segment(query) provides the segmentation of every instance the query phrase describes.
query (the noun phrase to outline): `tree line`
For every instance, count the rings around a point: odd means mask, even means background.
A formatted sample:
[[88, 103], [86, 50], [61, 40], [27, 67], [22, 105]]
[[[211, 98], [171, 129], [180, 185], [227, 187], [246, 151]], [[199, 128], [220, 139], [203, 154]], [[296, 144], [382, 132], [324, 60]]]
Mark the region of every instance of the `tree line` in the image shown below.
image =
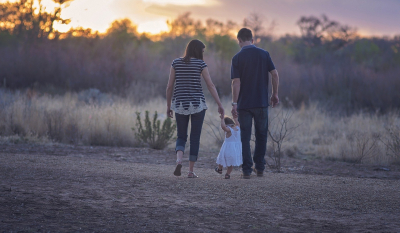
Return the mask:
[[190, 13], [183, 14], [171, 21], [167, 22], [170, 30], [159, 35], [150, 35], [137, 32], [137, 27], [128, 19], [117, 20], [112, 23], [106, 33], [101, 34], [85, 28], [72, 28], [66, 33], [57, 32], [53, 27], [55, 22], [68, 24], [70, 20], [61, 18], [61, 11], [71, 0], [53, 0], [58, 6], [51, 12], [45, 10], [39, 0], [22, 0], [12, 3], [0, 3], [0, 73], [1, 87], [13, 89], [33, 88], [61, 93], [65, 91], [78, 91], [91, 88], [124, 96], [132, 92], [138, 92], [137, 96], [164, 96], [170, 65], [174, 58], [182, 56], [187, 42], [194, 38], [202, 40], [206, 45], [205, 61], [208, 65], [213, 79], [221, 95], [230, 95], [230, 64], [232, 56], [240, 50], [235, 37], [237, 30], [244, 26], [252, 29], [255, 35], [255, 42], [257, 46], [269, 51], [280, 74], [281, 80], [280, 96], [283, 104], [297, 107], [315, 100], [327, 109], [344, 113], [352, 113], [359, 110], [384, 112], [400, 106], [400, 36], [391, 38], [383, 37], [364, 38], [359, 36], [356, 29], [330, 19], [326, 16], [303, 16], [297, 22], [301, 35], [286, 35], [277, 37], [273, 34], [275, 23], [264, 19], [262, 15], [252, 13], [240, 23], [231, 21], [223, 22], [212, 19], [202, 22], [191, 17]]

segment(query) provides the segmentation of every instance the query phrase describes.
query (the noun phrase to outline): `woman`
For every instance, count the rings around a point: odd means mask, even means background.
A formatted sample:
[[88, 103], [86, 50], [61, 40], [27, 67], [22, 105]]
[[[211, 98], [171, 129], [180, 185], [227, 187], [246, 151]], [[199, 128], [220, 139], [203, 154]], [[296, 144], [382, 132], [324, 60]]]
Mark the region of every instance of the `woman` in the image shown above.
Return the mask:
[[[177, 124], [177, 136], [176, 147], [177, 163], [174, 175], [181, 176], [182, 160], [187, 139], [187, 134], [189, 119], [191, 119], [190, 145], [189, 166], [188, 178], [195, 178], [199, 177], [193, 171], [194, 164], [197, 160], [199, 148], [201, 131], [207, 107], [201, 84], [201, 75], [204, 79], [207, 87], [218, 106], [218, 111], [223, 117], [224, 111], [215, 86], [212, 81], [206, 64], [203, 60], [203, 55], [205, 46], [200, 40], [191, 40], [187, 46], [184, 58], [178, 58], [173, 61], [168, 82], [166, 91], [167, 105], [167, 116], [173, 119], [173, 112], [174, 110]], [[171, 95], [174, 89], [173, 96]]]

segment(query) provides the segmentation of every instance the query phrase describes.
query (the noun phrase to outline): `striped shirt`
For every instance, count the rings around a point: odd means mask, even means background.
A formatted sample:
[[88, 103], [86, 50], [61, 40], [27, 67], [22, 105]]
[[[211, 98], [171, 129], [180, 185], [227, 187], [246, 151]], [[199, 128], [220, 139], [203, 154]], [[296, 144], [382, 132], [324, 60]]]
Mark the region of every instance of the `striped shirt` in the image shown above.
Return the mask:
[[182, 58], [177, 58], [172, 62], [172, 66], [175, 70], [175, 85], [171, 108], [174, 111], [179, 114], [188, 115], [197, 113], [207, 109], [207, 107], [201, 84], [201, 72], [207, 65], [203, 60], [192, 58], [189, 63], [185, 63]]

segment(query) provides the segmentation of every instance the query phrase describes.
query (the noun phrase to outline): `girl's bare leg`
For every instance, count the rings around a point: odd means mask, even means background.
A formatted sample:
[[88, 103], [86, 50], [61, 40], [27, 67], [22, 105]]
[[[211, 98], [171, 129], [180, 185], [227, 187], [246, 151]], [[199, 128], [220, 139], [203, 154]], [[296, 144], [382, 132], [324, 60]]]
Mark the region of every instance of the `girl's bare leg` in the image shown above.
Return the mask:
[[222, 165], [218, 165], [218, 169], [221, 170], [223, 169], [223, 166]]
[[227, 170], [226, 174], [229, 175], [230, 175], [231, 171], [232, 173], [233, 167], [234, 166], [231, 166], [227, 168]]

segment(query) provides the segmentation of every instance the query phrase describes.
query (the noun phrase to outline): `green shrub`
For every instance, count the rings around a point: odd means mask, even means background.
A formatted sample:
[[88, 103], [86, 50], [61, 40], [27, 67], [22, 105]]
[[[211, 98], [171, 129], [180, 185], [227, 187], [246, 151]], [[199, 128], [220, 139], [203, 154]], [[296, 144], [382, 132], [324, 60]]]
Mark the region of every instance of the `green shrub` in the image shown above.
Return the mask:
[[147, 145], [151, 148], [160, 150], [163, 149], [170, 143], [174, 140], [173, 135], [176, 129], [176, 124], [172, 122], [170, 118], [165, 119], [163, 123], [161, 129], [160, 127], [161, 121], [156, 119], [159, 117], [156, 110], [151, 123], [149, 116], [149, 111], [145, 111], [144, 128], [141, 121], [140, 112], [136, 112], [137, 118], [136, 124], [136, 128], [131, 129], [135, 131], [135, 135], [139, 142]]

